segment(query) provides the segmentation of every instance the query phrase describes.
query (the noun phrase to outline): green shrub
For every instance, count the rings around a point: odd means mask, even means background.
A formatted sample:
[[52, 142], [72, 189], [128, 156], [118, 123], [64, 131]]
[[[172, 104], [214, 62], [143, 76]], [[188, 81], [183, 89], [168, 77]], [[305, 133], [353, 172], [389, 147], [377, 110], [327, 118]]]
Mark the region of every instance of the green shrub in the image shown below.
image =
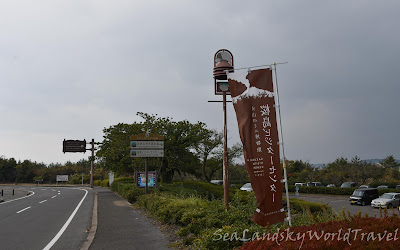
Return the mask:
[[[223, 186], [204, 182], [196, 181], [186, 181], [184, 182], [176, 182], [172, 184], [164, 184], [160, 186], [160, 191], [166, 193], [174, 195], [179, 195], [185, 197], [196, 196], [205, 198], [209, 200], [216, 199], [224, 199], [224, 191]], [[231, 190], [231, 194], [233, 194], [234, 190]]]
[[109, 179], [104, 179], [106, 180], [102, 180], [100, 183], [100, 186], [104, 187], [108, 187], [109, 185]]
[[101, 184], [101, 180], [94, 180], [93, 183], [93, 185], [98, 186], [102, 185]]

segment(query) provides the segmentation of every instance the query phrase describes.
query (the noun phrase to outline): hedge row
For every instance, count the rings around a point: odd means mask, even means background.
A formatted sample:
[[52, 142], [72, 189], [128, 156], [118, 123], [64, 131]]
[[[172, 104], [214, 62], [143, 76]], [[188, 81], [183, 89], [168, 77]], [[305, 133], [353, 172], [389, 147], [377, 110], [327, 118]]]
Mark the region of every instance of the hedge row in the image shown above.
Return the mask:
[[106, 180], [94, 180], [93, 183], [96, 187], [97, 186], [108, 187], [109, 185], [109, 179], [104, 179]]

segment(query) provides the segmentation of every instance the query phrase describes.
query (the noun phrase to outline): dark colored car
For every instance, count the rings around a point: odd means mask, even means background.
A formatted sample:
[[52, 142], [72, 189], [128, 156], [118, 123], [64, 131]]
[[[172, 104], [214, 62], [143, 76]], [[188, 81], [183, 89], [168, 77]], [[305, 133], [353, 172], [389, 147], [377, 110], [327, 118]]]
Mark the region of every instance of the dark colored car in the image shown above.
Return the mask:
[[358, 189], [354, 190], [353, 194], [351, 195], [349, 200], [351, 205], [356, 204], [362, 205], [363, 206], [367, 204], [371, 204], [372, 200], [373, 200], [379, 197], [377, 188], [360, 188], [362, 189]]

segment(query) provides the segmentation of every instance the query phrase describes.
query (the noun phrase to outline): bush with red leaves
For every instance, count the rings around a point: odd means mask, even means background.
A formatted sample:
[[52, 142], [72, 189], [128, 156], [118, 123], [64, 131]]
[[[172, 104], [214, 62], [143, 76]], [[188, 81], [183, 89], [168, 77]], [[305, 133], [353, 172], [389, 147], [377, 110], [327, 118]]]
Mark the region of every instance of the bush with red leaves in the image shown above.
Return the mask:
[[244, 244], [241, 249], [251, 250], [258, 249], [364, 249], [400, 249], [400, 218], [395, 214], [389, 217], [387, 214], [383, 218], [363, 217], [359, 214], [354, 216], [350, 216], [344, 220], [293, 228], [287, 228], [274, 233], [270, 233], [262, 235], [257, 240]]

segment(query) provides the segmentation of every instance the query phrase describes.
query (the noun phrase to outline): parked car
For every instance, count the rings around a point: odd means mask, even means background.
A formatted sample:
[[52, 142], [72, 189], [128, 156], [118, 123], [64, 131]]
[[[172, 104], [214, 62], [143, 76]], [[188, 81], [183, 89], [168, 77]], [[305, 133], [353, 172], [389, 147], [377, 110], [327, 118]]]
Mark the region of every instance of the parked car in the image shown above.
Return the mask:
[[353, 194], [351, 195], [349, 200], [351, 205], [356, 204], [362, 205], [363, 206], [367, 204], [371, 204], [371, 202], [375, 199], [379, 197], [377, 188], [362, 188], [354, 190]]
[[376, 199], [375, 199], [371, 202], [371, 206], [377, 208], [381, 207], [383, 208], [387, 207], [385, 208], [399, 207], [400, 201], [400, 194], [398, 193], [384, 193], [383, 195]]
[[362, 185], [358, 188], [370, 188], [370, 186], [368, 185]]
[[252, 183], [247, 183], [243, 185], [240, 189], [240, 190], [244, 191], [248, 191], [249, 192], [253, 191], [251, 184]]
[[376, 188], [381, 189], [387, 188], [385, 189], [390, 188], [386, 185], [381, 185]]
[[223, 180], [211, 180], [210, 183], [218, 185], [223, 185]]
[[309, 187], [316, 187], [321, 186], [323, 185], [319, 182], [308, 182], [307, 185]]
[[295, 183], [295, 186], [306, 186], [306, 184], [304, 183]]
[[396, 189], [400, 189], [400, 185], [398, 185], [397, 184]]
[[358, 185], [354, 182], [344, 182], [341, 186], [341, 188], [348, 188], [355, 187]]
[[336, 187], [335, 184], [328, 184], [327, 187]]

